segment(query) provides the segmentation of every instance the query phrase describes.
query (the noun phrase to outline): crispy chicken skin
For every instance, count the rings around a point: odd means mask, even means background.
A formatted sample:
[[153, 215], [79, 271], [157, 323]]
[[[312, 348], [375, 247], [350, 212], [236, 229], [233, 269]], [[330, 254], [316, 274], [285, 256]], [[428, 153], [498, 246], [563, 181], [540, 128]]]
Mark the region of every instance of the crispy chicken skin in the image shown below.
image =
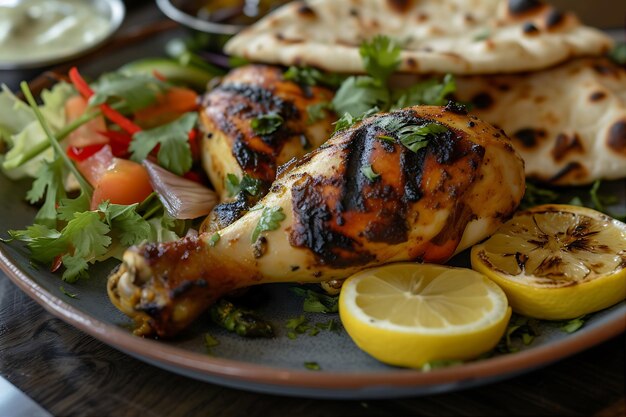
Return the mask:
[[[281, 208], [286, 217], [275, 230], [264, 231], [254, 243], [250, 240], [264, 209], [250, 210], [241, 218], [219, 232], [221, 238], [216, 242], [209, 233], [165, 244], [147, 244], [126, 250], [121, 267], [109, 277], [108, 288], [110, 299], [123, 312], [136, 319], [138, 326], [136, 333], [169, 337], [180, 331], [223, 294], [238, 288], [269, 282], [317, 282], [343, 278], [363, 268], [399, 261], [445, 262], [456, 253], [486, 238], [515, 211], [525, 190], [523, 162], [502, 132], [479, 120], [455, 109], [419, 106], [391, 113], [372, 116], [348, 129], [335, 134], [321, 147], [281, 168], [269, 192], [259, 203], [266, 208]], [[395, 118], [407, 126], [436, 122], [450, 129], [431, 137], [426, 147], [414, 153], [399, 142], [380, 139], [381, 135], [396, 135], [381, 127], [381, 118]], [[362, 171], [369, 165], [379, 177], [371, 181]]]
[[[302, 156], [307, 152], [320, 146], [330, 135], [333, 130], [334, 115], [326, 110], [320, 110], [320, 120], [309, 118], [309, 106], [332, 101], [333, 91], [322, 87], [301, 85], [292, 81], [284, 80], [282, 68], [263, 65], [248, 65], [233, 70], [223, 78], [219, 84], [204, 96], [200, 116], [201, 124], [205, 134], [202, 142], [203, 165], [213, 185], [223, 201], [229, 200], [224, 185], [227, 174], [233, 174], [240, 178], [245, 174], [262, 181], [268, 186], [275, 180], [277, 168], [292, 158]], [[281, 126], [270, 134], [256, 134], [251, 125], [252, 120], [269, 114], [278, 114], [284, 121]]]

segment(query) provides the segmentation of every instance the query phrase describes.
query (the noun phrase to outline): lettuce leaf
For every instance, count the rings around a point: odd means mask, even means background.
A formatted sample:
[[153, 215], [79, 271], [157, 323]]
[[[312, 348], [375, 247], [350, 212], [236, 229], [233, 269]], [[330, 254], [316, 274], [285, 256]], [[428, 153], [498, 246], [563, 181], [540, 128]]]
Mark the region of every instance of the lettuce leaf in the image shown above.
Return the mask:
[[[31, 109], [21, 100], [16, 97], [4, 84], [0, 93], [0, 138], [11, 149], [2, 157], [2, 169], [6, 175], [14, 179], [28, 176], [35, 177], [43, 161], [52, 161], [53, 154], [50, 149], [27, 163], [23, 163], [24, 152], [36, 145], [47, 140], [44, 132]], [[50, 90], [43, 90], [41, 94], [42, 103], [39, 107], [54, 133], [58, 132], [65, 124], [65, 103], [69, 97], [75, 93], [73, 88], [70, 84], [62, 82], [57, 84]]]

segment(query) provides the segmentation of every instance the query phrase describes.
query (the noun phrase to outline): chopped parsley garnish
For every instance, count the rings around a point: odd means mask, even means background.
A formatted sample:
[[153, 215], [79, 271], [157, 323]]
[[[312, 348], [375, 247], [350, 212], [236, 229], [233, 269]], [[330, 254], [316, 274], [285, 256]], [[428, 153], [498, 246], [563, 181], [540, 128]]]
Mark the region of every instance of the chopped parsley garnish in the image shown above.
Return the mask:
[[319, 371], [321, 370], [321, 366], [316, 362], [304, 362], [304, 367], [309, 370], [315, 371]]
[[78, 295], [74, 293], [70, 293], [62, 286], [59, 287], [59, 288], [62, 293], [67, 296], [74, 299], [78, 299]]
[[145, 130], [135, 133], [129, 147], [131, 154], [131, 159], [138, 162], [145, 160], [152, 150], [158, 145], [160, 145], [157, 157], [159, 165], [168, 170], [178, 175], [183, 175], [191, 169], [193, 161], [191, 150], [189, 143], [189, 133], [195, 126], [198, 116], [196, 112], [189, 112], [172, 122], [149, 130]]
[[338, 296], [331, 296], [315, 291], [300, 287], [292, 287], [291, 290], [294, 294], [305, 298], [303, 305], [303, 311], [313, 313], [338, 313]]
[[484, 29], [474, 35], [473, 40], [475, 42], [483, 41], [488, 39], [491, 36], [491, 32], [488, 28], [484, 28]]
[[315, 336], [321, 332], [319, 331], [328, 331], [337, 332], [340, 330], [340, 326], [337, 320], [333, 319], [326, 322], [319, 322], [314, 325], [310, 324], [309, 319], [302, 315], [301, 316], [287, 320], [285, 327], [288, 329], [287, 337], [292, 340], [296, 339], [300, 335], [306, 334], [309, 336]]
[[421, 371], [428, 372], [437, 369], [451, 366], [463, 364], [465, 362], [462, 360], [447, 360], [444, 359], [440, 360], [433, 360], [426, 363], [421, 367]]
[[322, 73], [318, 70], [314, 68], [310, 67], [301, 67], [291, 66], [285, 71], [283, 75], [283, 79], [288, 81], [292, 81], [296, 83], [304, 85], [313, 86], [317, 85], [322, 78]]
[[321, 330], [331, 331], [334, 332], [338, 332], [340, 329], [339, 323], [336, 319], [331, 319], [326, 322], [319, 322], [315, 324], [315, 327]]
[[613, 61], [619, 65], [626, 65], [626, 42], [616, 42], [614, 48], [610, 51], [609, 56]]
[[414, 126], [412, 125], [406, 126], [397, 131], [398, 138], [403, 145], [412, 151], [415, 152], [427, 146], [428, 144], [429, 135], [434, 135], [447, 132], [449, 129], [441, 124], [435, 123], [428, 123], [422, 126]]
[[551, 203], [557, 200], [559, 196], [559, 194], [549, 189], [542, 188], [531, 182], [526, 181], [526, 190], [519, 208], [524, 209], [538, 205]]
[[338, 87], [345, 78], [345, 76], [331, 73], [324, 73], [312, 67], [299, 67], [291, 66], [283, 75], [283, 80], [292, 81], [299, 84], [308, 86], [323, 85], [330, 87]]
[[231, 68], [236, 68], [244, 66], [249, 64], [251, 62], [245, 58], [238, 56], [230, 56], [228, 60], [228, 66]]
[[346, 112], [341, 118], [334, 123], [335, 127], [335, 132], [347, 129], [359, 122], [365, 118], [380, 111], [380, 108], [374, 107], [369, 110], [361, 115], [357, 117], [353, 117], [351, 114]]
[[216, 232], [209, 238], [208, 242], [209, 246], [214, 247], [221, 238], [220, 234], [217, 232]]
[[515, 315], [511, 319], [508, 325], [504, 336], [495, 348], [499, 353], [513, 353], [519, 351], [519, 347], [515, 346], [513, 339], [515, 337], [520, 339], [524, 345], [529, 345], [534, 341], [535, 337], [540, 335], [539, 326], [538, 328], [539, 320]]
[[308, 124], [312, 124], [316, 122], [324, 119], [327, 115], [327, 110], [332, 110], [332, 105], [328, 102], [320, 102], [307, 106], [307, 113], [308, 117], [307, 122]]
[[369, 42], [365, 42], [360, 46], [359, 51], [366, 71], [374, 78], [382, 83], [386, 82], [390, 75], [397, 69], [400, 64], [400, 57], [401, 47], [396, 41], [386, 36], [378, 35]]
[[371, 164], [367, 164], [369, 165], [363, 165], [361, 168], [361, 173], [372, 182], [379, 178], [380, 174], [376, 173], [372, 168]]
[[583, 316], [576, 318], [566, 322], [561, 326], [560, 325], [560, 330], [567, 333], [572, 333], [578, 330], [584, 326], [586, 320], [586, 316]]
[[252, 196], [257, 196], [261, 190], [262, 184], [260, 180], [253, 178], [247, 174], [244, 174], [240, 181], [236, 174], [228, 173], [225, 179], [225, 187], [228, 193], [229, 197], [233, 197], [243, 191]]
[[280, 128], [284, 121], [283, 117], [277, 113], [269, 113], [254, 118], [250, 120], [250, 125], [253, 130], [255, 134], [261, 135], [265, 135], [270, 134], [276, 131]]
[[303, 315], [287, 320], [285, 327], [290, 330], [287, 334], [289, 339], [296, 339], [299, 334], [303, 334], [307, 332], [312, 327], [308, 323], [309, 320]]
[[220, 344], [218, 340], [215, 337], [208, 333], [204, 333], [204, 342], [207, 353], [207, 354], [212, 355], [212, 349]]
[[278, 229], [280, 226], [280, 224], [286, 217], [283, 211], [282, 207], [264, 207], [259, 220], [252, 234], [251, 240], [253, 244], [259, 238], [260, 234], [266, 231], [270, 231]]

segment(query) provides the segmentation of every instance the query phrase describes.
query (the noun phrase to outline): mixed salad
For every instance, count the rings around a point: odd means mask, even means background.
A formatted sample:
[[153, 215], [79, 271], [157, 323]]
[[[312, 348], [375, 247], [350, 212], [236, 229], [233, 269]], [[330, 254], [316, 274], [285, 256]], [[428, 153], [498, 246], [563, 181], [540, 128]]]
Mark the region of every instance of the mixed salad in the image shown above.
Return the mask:
[[20, 84], [26, 103], [3, 85], [0, 95], [0, 139], [7, 151], [2, 157], [2, 171], [11, 178], [35, 177], [32, 186], [25, 196], [29, 202], [40, 206], [32, 225], [24, 229], [9, 232], [11, 238], [26, 242], [33, 260], [50, 266], [53, 272], [63, 267], [62, 279], [71, 283], [86, 275], [90, 264], [112, 257], [119, 257], [125, 248], [145, 240], [164, 241], [177, 239], [187, 233], [191, 219], [207, 214], [217, 200], [199, 166], [199, 139], [196, 124], [199, 93], [190, 87], [203, 85], [218, 72], [196, 67], [186, 67], [168, 59], [134, 62], [117, 71], [103, 75], [89, 84], [75, 67], [54, 86], [41, 92], [41, 103], [36, 102], [27, 84]]

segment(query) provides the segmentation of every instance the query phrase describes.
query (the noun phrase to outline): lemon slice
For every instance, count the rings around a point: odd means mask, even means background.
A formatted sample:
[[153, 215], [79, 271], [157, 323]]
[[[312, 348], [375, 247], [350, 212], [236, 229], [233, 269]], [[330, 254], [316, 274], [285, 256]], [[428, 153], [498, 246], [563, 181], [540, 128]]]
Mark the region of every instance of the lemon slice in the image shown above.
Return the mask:
[[458, 359], [470, 359], [492, 349], [503, 335], [511, 313], [505, 294], [499, 287], [484, 276], [472, 270], [425, 264], [397, 263], [359, 272], [348, 279], [342, 286], [339, 303], [340, 318], [347, 332], [360, 348], [386, 364], [410, 367], [420, 367], [431, 360]]
[[626, 298], [626, 225], [597, 211], [582, 207], [566, 205], [542, 205], [519, 213], [505, 224], [488, 240], [472, 248], [471, 259], [473, 269], [483, 273], [500, 285], [506, 293], [514, 311], [530, 317], [552, 320], [569, 319], [606, 308]]

